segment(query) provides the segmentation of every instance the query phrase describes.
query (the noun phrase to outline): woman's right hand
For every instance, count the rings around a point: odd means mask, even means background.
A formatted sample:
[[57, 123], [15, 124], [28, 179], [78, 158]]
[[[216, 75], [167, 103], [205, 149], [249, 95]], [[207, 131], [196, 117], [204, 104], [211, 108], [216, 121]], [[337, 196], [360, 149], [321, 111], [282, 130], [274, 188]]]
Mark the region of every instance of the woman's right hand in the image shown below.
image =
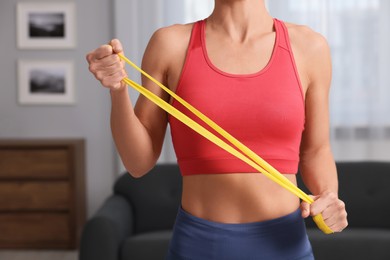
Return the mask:
[[125, 63], [119, 58], [118, 53], [123, 53], [123, 49], [122, 45], [118, 39], [112, 39], [109, 44], [103, 45], [91, 52], [87, 54], [86, 58], [89, 64], [89, 68], [90, 72], [94, 75], [96, 79], [100, 81], [103, 86], [113, 91], [119, 90], [125, 88], [126, 84], [122, 80], [127, 77], [127, 73], [125, 69]]

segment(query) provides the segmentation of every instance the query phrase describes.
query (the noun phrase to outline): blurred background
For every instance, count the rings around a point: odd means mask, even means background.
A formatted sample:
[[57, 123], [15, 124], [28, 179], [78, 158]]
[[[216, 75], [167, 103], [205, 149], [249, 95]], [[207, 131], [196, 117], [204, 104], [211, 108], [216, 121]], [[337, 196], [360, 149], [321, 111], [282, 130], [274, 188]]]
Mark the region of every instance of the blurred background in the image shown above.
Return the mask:
[[[307, 25], [327, 38], [332, 51], [333, 73], [333, 79], [330, 97], [331, 119], [331, 129], [333, 149], [337, 160], [390, 159], [390, 118], [388, 114], [390, 110], [390, 82], [389, 65], [390, 51], [388, 47], [390, 43], [390, 2], [382, 0], [351, 0], [347, 1], [327, 0], [268, 0], [267, 5], [271, 15], [282, 20], [294, 23]], [[142, 51], [150, 35], [156, 28], [174, 23], [189, 22], [206, 17], [211, 11], [213, 7], [213, 1], [193, 1], [189, 0], [179, 1], [170, 0], [162, 2], [154, 8], [146, 1], [139, 3], [118, 0], [119, 4], [117, 12], [123, 14], [115, 17], [116, 35], [124, 41], [130, 55], [139, 63], [142, 55]], [[174, 161], [175, 157], [171, 147], [167, 147], [160, 161]], [[127, 34], [128, 25], [132, 27], [133, 34]], [[129, 15], [128, 10], [139, 10]], [[123, 4], [128, 4], [129, 8], [122, 9]], [[128, 23], [123, 23], [123, 17], [127, 17]], [[134, 100], [138, 94], [133, 94]], [[132, 76], [137, 78], [137, 73]]]
[[[124, 170], [113, 145], [109, 124], [110, 98], [108, 91], [101, 87], [89, 72], [85, 57], [88, 52], [116, 37], [124, 43], [126, 56], [140, 65], [143, 52], [151, 35], [157, 28], [176, 23], [186, 23], [207, 17], [213, 9], [213, 0], [114, 0], [50, 1], [46, 3], [72, 3], [74, 7], [74, 45], [66, 48], [18, 48], [18, 34], [22, 26], [17, 16], [18, 0], [0, 1], [0, 62], [1, 66], [0, 75], [1, 82], [0, 93], [0, 139], [6, 141], [49, 139], [53, 140], [72, 139], [81, 139], [85, 141], [83, 164], [84, 162], [85, 199], [86, 219], [94, 214], [107, 196], [111, 194], [114, 181]], [[331, 115], [331, 133], [332, 147], [337, 161], [390, 161], [390, 47], [390, 0], [267, 0], [267, 6], [273, 16], [282, 20], [307, 25], [324, 35], [330, 44], [333, 63], [333, 79], [330, 99]], [[23, 77], [20, 73], [18, 65], [19, 61], [44, 61], [48, 62], [69, 61], [73, 63], [73, 75], [74, 101], [66, 104], [22, 104], [19, 98]], [[172, 163], [176, 161], [168, 130], [162, 154], [158, 163]], [[129, 75], [139, 82], [140, 76], [129, 68]], [[135, 91], [131, 91], [131, 98], [135, 104], [138, 95]], [[34, 4], [36, 1], [23, 1]]]

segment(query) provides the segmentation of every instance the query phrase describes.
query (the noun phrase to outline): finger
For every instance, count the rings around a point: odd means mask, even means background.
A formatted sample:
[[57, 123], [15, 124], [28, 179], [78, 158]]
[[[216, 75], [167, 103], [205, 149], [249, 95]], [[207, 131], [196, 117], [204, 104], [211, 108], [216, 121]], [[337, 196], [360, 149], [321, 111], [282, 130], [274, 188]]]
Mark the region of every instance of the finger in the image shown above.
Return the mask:
[[111, 65], [113, 66], [105, 67], [103, 68], [105, 69], [99, 69], [101, 68], [96, 69], [93, 73], [97, 79], [101, 81], [106, 78], [117, 74], [118, 73], [122, 73], [122, 75], [126, 75], [126, 73], [122, 67], [118, 67], [117, 65]]
[[324, 218], [325, 222], [329, 227], [333, 227], [332, 230], [339, 231], [343, 230], [348, 225], [347, 218], [347, 213], [345, 209], [345, 204], [340, 199], [338, 202], [333, 204], [326, 209], [322, 214]]
[[303, 201], [300, 206], [302, 214], [303, 219], [304, 218], [307, 218], [310, 214], [310, 204], [306, 202]]
[[338, 221], [333, 224], [329, 224], [328, 226], [335, 232], [340, 232], [344, 230], [348, 225], [348, 222], [346, 218], [345, 219]]
[[97, 79], [101, 80], [104, 76], [110, 75], [116, 72], [124, 69], [124, 65], [121, 61], [120, 63], [120, 58], [116, 55], [114, 54], [97, 61], [91, 62], [89, 66], [89, 70], [95, 75]]
[[103, 45], [94, 51], [94, 54], [93, 59], [95, 60], [99, 60], [111, 55], [114, 53], [111, 45], [105, 44], [107, 45]]
[[93, 59], [94, 54], [95, 53], [91, 52], [86, 55], [86, 60], [89, 62], [87, 63], [91, 63]]
[[330, 207], [321, 213], [325, 222], [329, 227], [334, 226], [337, 222], [337, 217], [334, 212]]
[[118, 72], [124, 71], [124, 69], [122, 65], [120, 64], [122, 63], [114, 63], [111, 65], [107, 66], [104, 68], [107, 75], [111, 76], [112, 75]]
[[345, 208], [345, 204], [343, 201], [339, 200], [337, 200], [337, 201], [329, 205], [322, 213], [324, 219], [329, 219], [333, 217], [336, 217], [340, 215], [343, 217], [346, 217], [347, 213]]
[[328, 206], [332, 204], [332, 201], [334, 201], [338, 198], [337, 197], [334, 193], [328, 192], [330, 193], [326, 193], [320, 196], [317, 196], [315, 200], [311, 205], [311, 215], [314, 216], [319, 214], [323, 212]]
[[127, 76], [126, 72], [123, 70], [121, 71], [119, 71], [113, 74], [103, 78], [101, 81], [102, 85], [108, 88], [112, 89], [116, 89], [123, 84], [120, 82]]
[[112, 46], [114, 53], [123, 53], [123, 47], [121, 43], [118, 39], [114, 39], [110, 41], [110, 45]]
[[94, 62], [96, 68], [103, 69], [105, 69], [112, 66], [112, 67], [116, 67], [119, 69], [125, 68], [121, 61], [118, 55], [114, 54], [113, 55], [107, 56], [99, 60]]

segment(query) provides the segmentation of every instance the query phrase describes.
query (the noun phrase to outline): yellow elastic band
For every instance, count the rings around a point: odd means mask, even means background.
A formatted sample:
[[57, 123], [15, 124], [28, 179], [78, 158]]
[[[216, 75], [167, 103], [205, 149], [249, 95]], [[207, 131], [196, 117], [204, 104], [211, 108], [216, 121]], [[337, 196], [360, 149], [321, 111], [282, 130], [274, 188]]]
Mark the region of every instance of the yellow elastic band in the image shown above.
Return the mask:
[[[122, 54], [118, 54], [118, 56], [149, 79], [156, 84], [184, 106], [190, 111], [197, 116], [214, 130], [220, 134], [236, 147], [239, 150], [237, 150], [193, 120], [159, 97], [147, 89], [126, 77], [123, 81], [127, 84], [135, 89], [151, 101], [183, 123], [201, 135], [221, 148], [245, 162], [264, 175], [291, 192], [306, 202], [310, 204], [314, 202], [314, 200], [292, 183], [283, 175], [259, 156], [219, 126], [213, 121], [184, 100], [151, 76], [145, 72]], [[321, 214], [320, 214], [313, 217], [314, 222], [316, 223], [320, 230], [327, 234], [334, 233], [325, 223]]]

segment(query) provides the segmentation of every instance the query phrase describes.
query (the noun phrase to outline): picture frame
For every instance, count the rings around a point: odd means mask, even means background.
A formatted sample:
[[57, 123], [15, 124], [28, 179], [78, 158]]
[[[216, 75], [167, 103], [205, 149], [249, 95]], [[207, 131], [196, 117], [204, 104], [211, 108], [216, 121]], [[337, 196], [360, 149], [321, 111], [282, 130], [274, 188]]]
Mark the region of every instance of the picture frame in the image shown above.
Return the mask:
[[17, 4], [17, 44], [20, 49], [65, 49], [74, 48], [76, 44], [75, 21], [75, 4], [71, 2], [22, 2]]
[[23, 60], [19, 60], [18, 65], [18, 102], [22, 105], [70, 105], [75, 103], [74, 76], [73, 61], [43, 61]]

